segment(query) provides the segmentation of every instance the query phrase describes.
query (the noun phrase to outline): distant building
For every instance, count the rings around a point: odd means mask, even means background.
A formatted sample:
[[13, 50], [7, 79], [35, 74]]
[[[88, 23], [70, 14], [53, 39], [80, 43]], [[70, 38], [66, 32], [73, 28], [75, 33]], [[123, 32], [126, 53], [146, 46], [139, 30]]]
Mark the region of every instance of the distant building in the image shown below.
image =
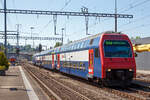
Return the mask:
[[[139, 55], [134, 59], [136, 59], [136, 63], [137, 69], [146, 70], [150, 70], [150, 52], [143, 52], [139, 53], [136, 53]], [[150, 37], [144, 37], [146, 38], [141, 38], [134, 40], [132, 40], [132, 43], [135, 44], [150, 44]]]
[[150, 37], [144, 37], [146, 38], [141, 38], [132, 40], [132, 43], [135, 44], [150, 44]]

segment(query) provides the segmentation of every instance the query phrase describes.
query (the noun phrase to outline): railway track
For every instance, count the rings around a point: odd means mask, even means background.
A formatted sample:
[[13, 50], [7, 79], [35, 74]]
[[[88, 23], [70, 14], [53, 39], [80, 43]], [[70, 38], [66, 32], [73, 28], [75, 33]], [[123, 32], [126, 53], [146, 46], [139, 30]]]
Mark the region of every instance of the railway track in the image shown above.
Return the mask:
[[139, 74], [138, 72], [137, 77], [135, 80], [143, 82], [148, 83], [150, 84], [150, 75], [148, 74]]
[[47, 94], [52, 100], [62, 100], [59, 96], [52, 91], [48, 86], [43, 83], [44, 82], [39, 79], [39, 78], [26, 68], [25, 68], [28, 73], [37, 81], [40, 86]]
[[149, 100], [150, 98], [150, 97], [149, 93], [145, 92], [144, 91], [133, 88], [119, 89], [115, 89], [105, 88], [105, 90], [110, 92], [121, 96], [122, 97], [127, 98], [125, 99], [136, 100]]
[[[38, 73], [37, 76], [44, 77], [43, 81], [47, 81], [46, 85], [47, 84], [50, 83], [56, 86], [54, 87], [58, 89], [53, 89], [51, 88], [53, 92], [60, 96], [61, 99], [64, 100], [64, 99], [67, 100], [71, 99], [72, 100], [104, 100], [102, 99], [109, 100], [129, 100], [146, 100], [150, 98], [150, 92], [148, 88], [141, 87], [141, 88], [134, 87], [130, 87], [126, 89], [110, 88], [105, 87], [101, 88], [100, 87], [98, 84], [86, 82], [82, 82], [77, 80], [73, 80], [70, 78], [65, 76], [57, 77], [56, 76], [53, 72], [42, 69], [38, 70], [40, 68], [33, 67], [33, 66], [28, 64], [28, 67], [26, 64], [26, 70], [28, 70], [30, 65], [30, 71], [32, 71], [32, 73]], [[60, 89], [61, 91], [62, 89], [63, 93], [59, 92]], [[70, 80], [73, 82], [68, 82], [68, 80]], [[58, 86], [55, 84], [59, 84]], [[53, 80], [54, 82], [54, 83], [52, 82]], [[37, 70], [39, 71], [36, 71]], [[52, 85], [51, 86], [52, 88]], [[56, 100], [56, 97], [55, 98]], [[72, 98], [69, 98], [70, 97]]]
[[[33, 67], [30, 65], [25, 65], [27, 64], [23, 65], [26, 70], [30, 69], [30, 71], [33, 71], [29, 73], [37, 73], [42, 75], [38, 75], [39, 76], [43, 75], [42, 76], [44, 77], [43, 81], [47, 80], [49, 83], [49, 87], [51, 86], [50, 84], [54, 84], [53, 88], [55, 89], [53, 89], [51, 88], [52, 91], [58, 95], [59, 95], [62, 100], [118, 100], [116, 99], [120, 100], [124, 100], [118, 96], [115, 95], [104, 91], [100, 88], [97, 88], [96, 91], [92, 88], [89, 88], [90, 85], [86, 86], [88, 87], [85, 87], [85, 83], [79, 82], [79, 85], [77, 82], [69, 83], [62, 80], [62, 79], [67, 79], [68, 81], [68, 77], [66, 78], [65, 77], [67, 76], [64, 76], [59, 79], [52, 77], [53, 76], [53, 72], [49, 72], [52, 73], [50, 76], [49, 73], [47, 70], [45, 70]], [[61, 92], [54, 91], [57, 89], [54, 88], [59, 87], [61, 88], [57, 90], [61, 90]], [[69, 90], [70, 90], [69, 93], [64, 91]], [[65, 90], [64, 88], [62, 92], [62, 87], [65, 87]], [[71, 96], [67, 96], [71, 93], [72, 94]], [[57, 83], [52, 83], [52, 81], [54, 81]], [[59, 86], [57, 84], [58, 82]], [[38, 70], [37, 72], [35, 71]], [[62, 93], [64, 94], [59, 94]], [[72, 95], [74, 94], [74, 96]], [[41, 80], [41, 77], [40, 78]], [[73, 84], [74, 83], [76, 84]], [[51, 98], [51, 95], [50, 96]]]
[[42, 89], [43, 87], [47, 90], [45, 91], [48, 92], [47, 94], [51, 93], [50, 97], [52, 97], [52, 100], [54, 99], [57, 100], [91, 100], [91, 99], [81, 94], [76, 91], [75, 91], [72, 89], [68, 87], [57, 81], [51, 77], [48, 77], [44, 74], [39, 71], [37, 71], [34, 69], [30, 67], [30, 70], [28, 69], [29, 67], [26, 66], [24, 67], [38, 82], [39, 80], [38, 84], [39, 82], [42, 86], [43, 84]]

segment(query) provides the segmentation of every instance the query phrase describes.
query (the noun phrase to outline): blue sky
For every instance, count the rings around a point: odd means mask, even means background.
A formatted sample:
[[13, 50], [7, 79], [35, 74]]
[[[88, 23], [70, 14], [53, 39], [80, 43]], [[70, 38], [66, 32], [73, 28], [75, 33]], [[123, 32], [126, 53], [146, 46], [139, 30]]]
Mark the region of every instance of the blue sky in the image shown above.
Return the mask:
[[[102, 13], [114, 13], [114, 8], [115, 0], [7, 0], [7, 8], [10, 9], [27, 9], [40, 10], [61, 11], [76, 11], [80, 12], [81, 11], [81, 7], [86, 6], [89, 10], [89, 12]], [[134, 37], [138, 36], [143, 37], [150, 37], [149, 30], [150, 26], [149, 21], [150, 23], [150, 17], [149, 19], [150, 13], [149, 11], [150, 7], [150, 0], [117, 0], [118, 12], [118, 13], [125, 14], [131, 14], [135, 17], [132, 19], [118, 19], [118, 31], [121, 31], [126, 34], [130, 37]], [[8, 14], [8, 30], [16, 30], [16, 24], [21, 24], [20, 33], [21, 36], [31, 36], [31, 31], [30, 27], [34, 27], [33, 32], [33, 36], [43, 36], [54, 37], [52, 36], [58, 37], [62, 37], [60, 36], [56, 36], [54, 35], [53, 24], [53, 16], [31, 15]], [[65, 43], [67, 43], [67, 40], [77, 40], [87, 36], [85, 33], [85, 18], [83, 17], [71, 17], [71, 15], [68, 19], [66, 16], [58, 16], [57, 19], [57, 33], [61, 34], [61, 29], [65, 27]], [[90, 17], [89, 20], [89, 33], [93, 35], [101, 32], [110, 30], [114, 30], [114, 18], [98, 18]], [[56, 41], [34, 41], [36, 46], [40, 43], [49, 47], [54, 45]], [[4, 27], [3, 14], [0, 14], [0, 30], [2, 30], [3, 32]], [[8, 42], [12, 44], [16, 44], [16, 40], [8, 40]], [[20, 40], [20, 45], [25, 45], [25, 40]], [[2, 2], [3, 4], [3, 0], [0, 0], [0, 8], [2, 9], [3, 7]], [[26, 44], [31, 44], [32, 46], [32, 41], [28, 40], [27, 39]], [[1, 43], [4, 40], [0, 40]]]

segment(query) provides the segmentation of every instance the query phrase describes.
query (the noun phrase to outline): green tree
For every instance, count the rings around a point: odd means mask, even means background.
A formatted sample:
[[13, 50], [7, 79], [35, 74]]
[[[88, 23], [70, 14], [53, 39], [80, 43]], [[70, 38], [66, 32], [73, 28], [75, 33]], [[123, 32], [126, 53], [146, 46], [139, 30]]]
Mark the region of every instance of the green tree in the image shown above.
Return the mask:
[[136, 36], [135, 40], [136, 39], [140, 39], [140, 36]]
[[39, 52], [43, 51], [42, 50], [42, 46], [43, 45], [39, 44]]
[[3, 45], [0, 46], [0, 51], [4, 52], [5, 49]]
[[8, 60], [5, 55], [4, 52], [0, 52], [0, 66], [5, 66], [7, 68], [4, 70], [8, 70], [9, 66]]
[[57, 47], [62, 45], [62, 43], [60, 42], [56, 42], [55, 46], [53, 47]]

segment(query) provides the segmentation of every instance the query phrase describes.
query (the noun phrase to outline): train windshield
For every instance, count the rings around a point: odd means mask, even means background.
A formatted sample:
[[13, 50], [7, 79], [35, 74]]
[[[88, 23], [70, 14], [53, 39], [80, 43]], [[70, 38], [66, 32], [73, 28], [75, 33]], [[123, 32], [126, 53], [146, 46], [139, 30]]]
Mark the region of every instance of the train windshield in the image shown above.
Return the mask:
[[124, 40], [105, 40], [104, 43], [104, 56], [107, 57], [132, 57], [132, 53], [130, 44], [126, 41]]

